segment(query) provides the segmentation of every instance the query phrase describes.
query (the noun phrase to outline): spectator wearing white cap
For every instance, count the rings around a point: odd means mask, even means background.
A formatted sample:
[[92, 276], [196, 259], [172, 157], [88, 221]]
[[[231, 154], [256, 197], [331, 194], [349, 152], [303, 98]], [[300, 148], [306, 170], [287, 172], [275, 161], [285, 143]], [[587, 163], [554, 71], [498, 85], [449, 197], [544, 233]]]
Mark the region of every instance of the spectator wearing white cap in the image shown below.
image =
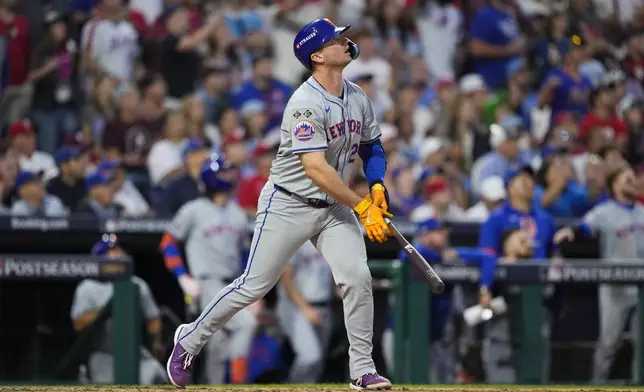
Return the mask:
[[353, 80], [358, 76], [368, 72], [372, 74], [375, 88], [377, 94], [389, 94], [389, 90], [392, 79], [393, 70], [391, 64], [382, 56], [378, 50], [376, 38], [372, 30], [366, 28], [361, 30], [356, 38], [356, 42], [360, 48], [360, 54], [359, 58], [349, 63], [344, 70], [343, 74], [346, 79]]
[[367, 73], [360, 74], [354, 77], [352, 81], [358, 85], [365, 93], [372, 103], [375, 117], [378, 122], [389, 121], [393, 121], [394, 115], [394, 102], [388, 92], [384, 92], [376, 88], [374, 81], [374, 77], [373, 73]]
[[425, 50], [423, 52], [424, 59], [431, 74], [438, 78], [453, 78], [455, 59], [462, 36], [462, 30], [463, 16], [461, 10], [451, 2], [441, 1], [428, 1], [424, 3], [419, 16], [416, 20], [420, 39]]
[[426, 137], [421, 143], [419, 149], [419, 154], [420, 162], [414, 169], [414, 174], [417, 179], [422, 179], [437, 172], [446, 160], [447, 156], [446, 148], [448, 143], [439, 137]]
[[498, 207], [502, 201], [506, 198], [506, 191], [503, 180], [500, 176], [490, 176], [481, 182], [481, 200], [476, 204], [467, 210], [465, 220], [472, 222], [482, 222], [486, 221], [491, 211]]
[[456, 127], [461, 137], [464, 153], [464, 159], [468, 166], [490, 150], [488, 136], [488, 132], [485, 125], [485, 113], [490, 97], [488, 91], [488, 87], [482, 77], [477, 74], [467, 74], [459, 80], [458, 88], [463, 98], [458, 106], [458, 112], [456, 122]]
[[493, 150], [479, 158], [472, 167], [471, 178], [472, 191], [476, 197], [481, 197], [482, 181], [491, 176], [499, 176], [503, 178], [508, 171], [515, 169], [522, 164], [527, 164], [530, 162], [521, 153], [518, 143], [520, 135], [519, 130], [522, 124], [521, 119], [517, 116], [509, 116], [499, 124], [491, 124], [490, 129], [489, 138], [491, 146]]
[[161, 188], [166, 184], [183, 169], [182, 151], [188, 142], [186, 135], [187, 131], [185, 118], [181, 112], [174, 112], [167, 117], [164, 128], [164, 134], [162, 138], [153, 144], [147, 158], [147, 167], [153, 188]]

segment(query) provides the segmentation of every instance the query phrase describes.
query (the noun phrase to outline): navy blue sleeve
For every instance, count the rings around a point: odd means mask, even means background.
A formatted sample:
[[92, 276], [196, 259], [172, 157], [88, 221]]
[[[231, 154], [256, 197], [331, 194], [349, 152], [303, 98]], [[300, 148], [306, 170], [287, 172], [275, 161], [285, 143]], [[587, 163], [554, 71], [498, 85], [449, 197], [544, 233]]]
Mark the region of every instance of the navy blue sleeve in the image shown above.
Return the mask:
[[482, 259], [486, 256], [484, 252], [477, 248], [458, 247], [454, 249], [462, 260], [467, 264], [478, 265], [482, 265]]
[[479, 247], [482, 254], [481, 261], [481, 273], [480, 284], [481, 286], [490, 287], [493, 282], [498, 255], [497, 252], [501, 240], [502, 228], [499, 222], [505, 217], [501, 215], [492, 215], [482, 226], [480, 230], [479, 243]]
[[361, 144], [359, 148], [359, 155], [363, 162], [363, 169], [366, 177], [370, 185], [377, 182], [383, 183], [387, 166], [386, 155], [379, 139], [377, 139], [371, 143]]

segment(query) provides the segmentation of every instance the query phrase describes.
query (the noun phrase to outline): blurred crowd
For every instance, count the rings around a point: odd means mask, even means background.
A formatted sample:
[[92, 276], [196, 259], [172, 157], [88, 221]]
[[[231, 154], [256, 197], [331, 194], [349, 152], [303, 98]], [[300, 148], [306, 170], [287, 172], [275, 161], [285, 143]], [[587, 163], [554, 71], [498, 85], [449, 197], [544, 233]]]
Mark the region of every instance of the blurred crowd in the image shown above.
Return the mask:
[[[237, 200], [251, 217], [279, 144], [281, 116], [288, 99], [307, 75], [292, 53], [292, 42], [301, 25], [319, 17], [328, 17], [338, 24], [352, 24], [349, 37], [361, 47], [360, 57], [346, 68], [345, 77], [361, 86], [370, 98], [381, 126], [383, 144], [388, 155], [387, 183], [395, 215], [419, 222], [431, 217], [480, 222], [505, 198], [504, 174], [527, 163], [537, 171], [536, 201], [556, 217], [578, 218], [606, 197], [605, 178], [608, 171], [628, 164], [644, 175], [644, 0], [161, 0], [0, 0], [0, 58], [2, 145], [0, 152], [0, 212], [51, 217], [84, 212], [99, 217], [169, 216], [200, 194], [199, 167], [212, 150], [222, 153], [238, 170]], [[361, 193], [369, 191], [359, 164], [351, 185]]]

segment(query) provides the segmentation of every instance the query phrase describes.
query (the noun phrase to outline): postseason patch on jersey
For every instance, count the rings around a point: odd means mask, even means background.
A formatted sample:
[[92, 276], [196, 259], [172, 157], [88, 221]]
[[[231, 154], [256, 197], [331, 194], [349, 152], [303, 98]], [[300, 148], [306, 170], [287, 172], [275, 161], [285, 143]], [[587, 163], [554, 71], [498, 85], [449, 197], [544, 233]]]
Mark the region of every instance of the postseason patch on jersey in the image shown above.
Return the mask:
[[314, 125], [310, 122], [305, 120], [303, 120], [296, 123], [293, 130], [294, 136], [297, 140], [304, 141], [308, 141], [312, 139], [315, 133], [315, 129]]

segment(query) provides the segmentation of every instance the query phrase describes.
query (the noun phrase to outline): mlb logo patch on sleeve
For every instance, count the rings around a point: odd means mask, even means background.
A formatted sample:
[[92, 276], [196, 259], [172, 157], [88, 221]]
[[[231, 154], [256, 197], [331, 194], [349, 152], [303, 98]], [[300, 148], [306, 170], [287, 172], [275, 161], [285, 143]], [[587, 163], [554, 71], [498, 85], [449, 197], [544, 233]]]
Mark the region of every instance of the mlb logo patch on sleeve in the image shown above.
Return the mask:
[[304, 141], [308, 141], [312, 139], [314, 135], [315, 131], [315, 127], [312, 123], [308, 121], [303, 120], [296, 123], [293, 130], [294, 136], [297, 140]]

